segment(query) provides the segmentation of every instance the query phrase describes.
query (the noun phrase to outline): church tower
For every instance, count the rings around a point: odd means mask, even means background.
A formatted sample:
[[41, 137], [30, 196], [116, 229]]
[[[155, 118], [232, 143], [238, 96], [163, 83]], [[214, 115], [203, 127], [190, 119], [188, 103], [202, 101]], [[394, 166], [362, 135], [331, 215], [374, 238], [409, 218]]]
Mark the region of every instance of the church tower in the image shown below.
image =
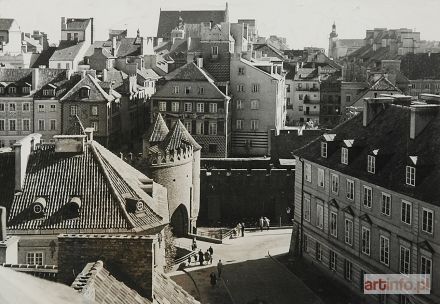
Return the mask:
[[332, 31], [329, 36], [329, 41], [328, 56], [331, 58], [336, 59], [337, 57], [336, 41], [338, 40], [338, 35], [336, 31], [336, 28], [335, 21], [332, 26]]

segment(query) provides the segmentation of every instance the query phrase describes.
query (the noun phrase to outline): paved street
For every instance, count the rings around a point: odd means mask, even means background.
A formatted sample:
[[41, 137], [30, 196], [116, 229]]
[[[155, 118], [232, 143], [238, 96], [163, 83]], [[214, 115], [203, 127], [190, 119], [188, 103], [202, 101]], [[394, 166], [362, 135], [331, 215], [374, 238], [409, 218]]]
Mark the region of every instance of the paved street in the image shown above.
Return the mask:
[[[233, 304], [244, 304], [249, 303], [257, 299], [269, 304], [290, 304], [293, 300], [297, 303], [321, 303], [320, 299], [299, 279], [278, 262], [268, 256], [268, 250], [272, 256], [288, 253], [291, 229], [258, 232], [247, 232], [244, 238], [228, 239], [222, 244], [212, 244], [198, 241], [198, 247], [204, 251], [212, 245], [214, 252], [214, 263], [221, 259], [224, 264], [224, 268], [222, 277], [224, 284], [220, 284], [213, 289], [209, 284], [209, 274], [217, 269], [211, 266], [194, 266], [187, 269], [195, 281], [198, 287], [202, 303], [231, 303], [230, 299], [226, 299], [226, 294], [229, 294]], [[197, 293], [191, 280], [180, 272], [172, 274], [174, 279], [191, 293]], [[189, 244], [191, 240], [179, 239], [179, 243]]]

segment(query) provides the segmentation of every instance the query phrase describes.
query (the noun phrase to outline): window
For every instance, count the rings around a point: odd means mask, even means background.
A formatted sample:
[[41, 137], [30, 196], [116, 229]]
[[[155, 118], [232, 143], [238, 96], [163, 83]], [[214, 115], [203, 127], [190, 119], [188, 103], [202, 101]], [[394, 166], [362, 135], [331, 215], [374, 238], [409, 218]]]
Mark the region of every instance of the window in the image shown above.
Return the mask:
[[15, 112], [16, 110], [16, 104], [14, 103], [9, 103], [9, 111], [11, 112]]
[[5, 88], [0, 86], [0, 94], [4, 94], [5, 90]]
[[99, 127], [99, 125], [97, 121], [93, 121], [92, 123], [91, 121], [91, 127], [93, 128], [95, 132], [98, 132], [99, 130], [98, 125]]
[[98, 114], [98, 106], [91, 106], [91, 113], [93, 116], [97, 116]]
[[352, 102], [351, 101], [351, 95], [346, 95], [346, 103]]
[[332, 211], [330, 213], [330, 235], [337, 237], [337, 213]]
[[191, 87], [185, 87], [185, 94], [190, 94], [191, 90]]
[[45, 112], [45, 105], [43, 104], [39, 104], [38, 107], [38, 112]]
[[409, 202], [402, 200], [401, 207], [401, 221], [407, 224], [411, 225], [412, 209], [412, 204]]
[[38, 130], [40, 131], [44, 131], [45, 129], [45, 120], [38, 120]]
[[304, 252], [308, 252], [308, 239], [307, 235], [304, 235], [303, 244]]
[[346, 280], [351, 281], [352, 277], [352, 264], [349, 260], [345, 259], [344, 276]]
[[217, 105], [218, 107], [217, 103], [209, 103], [209, 112], [212, 113], [217, 113]]
[[159, 103], [159, 111], [166, 111], [167, 109], [166, 110], [167, 106], [167, 103], [163, 101], [162, 101], [160, 102]]
[[243, 120], [241, 119], [237, 119], [236, 122], [236, 129], [239, 130], [243, 129]]
[[173, 93], [175, 94], [179, 94], [179, 86], [174, 86], [173, 89]]
[[330, 251], [329, 268], [334, 271], [338, 270], [337, 269], [337, 255], [335, 251], [331, 250]]
[[0, 148], [6, 147], [5, 146], [5, 141], [4, 140], [0, 140]]
[[342, 147], [341, 152], [341, 163], [347, 165], [348, 165], [348, 149], [344, 147]]
[[212, 46], [211, 50], [211, 54], [214, 56], [218, 56], [218, 46]]
[[410, 272], [410, 249], [403, 246], [400, 246], [400, 267], [399, 269], [400, 273], [405, 274], [409, 274]]
[[286, 84], [286, 91], [287, 93], [291, 92], [291, 89], [290, 84]]
[[52, 89], [43, 89], [43, 96], [52, 96], [54, 93], [53, 94], [54, 90]]
[[14, 119], [9, 119], [9, 130], [12, 131], [16, 131], [16, 120]]
[[192, 103], [190, 103], [186, 102], [185, 104], [184, 102], [184, 111], [187, 112], [192, 112]]
[[217, 123], [215, 122], [209, 122], [209, 127], [208, 131], [209, 135], [217, 135]]
[[370, 173], [374, 174], [375, 172], [375, 157], [370, 155], [368, 155], [367, 170]]
[[26, 255], [26, 263], [32, 265], [43, 265], [43, 252], [27, 252]]
[[345, 219], [345, 243], [349, 245], [352, 245], [353, 241], [353, 221], [349, 219]]
[[415, 186], [415, 180], [416, 168], [411, 166], [406, 166], [406, 184], [411, 186]]
[[51, 119], [50, 122], [50, 130], [52, 131], [56, 130], [56, 121], [55, 119]]
[[381, 208], [381, 213], [387, 216], [390, 216], [391, 212], [391, 195], [390, 195], [386, 193], [382, 193]]
[[[82, 87], [80, 91], [80, 96], [83, 98], [88, 98], [90, 95], [90, 89], [87, 87]], [[68, 68], [67, 65], [66, 63], [66, 68]]]
[[204, 134], [204, 122], [202, 121], [198, 121], [196, 124], [196, 134], [200, 135]]
[[324, 170], [322, 168], [318, 168], [318, 186], [320, 187], [324, 187], [325, 185], [325, 181]]
[[30, 120], [28, 119], [23, 119], [22, 122], [22, 127], [23, 131], [30, 131]]
[[197, 112], [204, 112], [204, 103], [198, 103], [197, 102], [196, 107]]
[[327, 143], [325, 142], [321, 142], [321, 157], [326, 158], [327, 158]]
[[244, 84], [238, 84], [237, 87], [237, 91], [240, 92], [244, 92], [245, 91], [244, 86]]
[[424, 208], [422, 208], [422, 231], [432, 234], [433, 232], [433, 227], [434, 213], [432, 210]]
[[423, 274], [431, 274], [432, 272], [432, 260], [424, 256], [421, 256], [421, 263], [420, 272]]
[[363, 205], [367, 208], [371, 208], [372, 204], [372, 188], [367, 186], [363, 186]]
[[298, 100], [303, 100], [303, 94], [299, 94], [298, 98], [300, 99]]
[[67, 40], [72, 40], [72, 33], [67, 33]]
[[380, 236], [380, 262], [388, 266], [389, 264], [389, 240], [388, 238], [384, 236]]
[[332, 172], [331, 177], [331, 189], [332, 193], [337, 194], [338, 194], [339, 186], [339, 176], [337, 174], [333, 174]]
[[5, 120], [4, 119], [0, 119], [0, 131], [5, 131]]
[[304, 219], [305, 220], [310, 222], [311, 208], [311, 198], [310, 194], [306, 193], [304, 193], [304, 211], [303, 215]]
[[316, 226], [321, 229], [323, 229], [323, 206], [322, 202], [317, 202], [316, 209]]
[[257, 130], [258, 128], [259, 121], [257, 120], [251, 120], [251, 130]]
[[245, 75], [245, 68], [243, 67], [239, 67], [238, 70], [238, 75]]
[[370, 255], [370, 244], [371, 234], [370, 229], [366, 227], [362, 227], [362, 245], [361, 243], [362, 249], [362, 253], [367, 254], [365, 255]]
[[185, 121], [184, 124], [185, 127], [189, 133], [191, 133], [192, 127], [192, 121]]
[[323, 252], [321, 244], [318, 242], [316, 242], [316, 258], [318, 261], [322, 261], [322, 256]]
[[251, 100], [251, 108], [252, 110], [256, 110], [259, 109], [259, 100]]
[[347, 189], [346, 190], [346, 195], [347, 199], [352, 200], [354, 200], [354, 181], [349, 179], [347, 179], [346, 184]]
[[237, 106], [235, 107], [239, 110], [243, 109], [243, 105], [242, 100], [237, 100], [236, 103]]
[[204, 87], [199, 87], [198, 89], [198, 93], [199, 95], [203, 95], [204, 93]]
[[8, 89], [8, 93], [11, 94], [15, 94], [16, 92], [16, 87], [9, 87]]
[[30, 104], [28, 103], [23, 103], [23, 112], [29, 112], [30, 110]]
[[73, 116], [77, 115], [78, 109], [78, 107], [74, 105], [72, 106], [70, 106], [70, 115]]
[[[172, 112], [179, 112], [179, 102], [172, 102], [171, 107], [172, 105]], [[202, 104], [203, 106], [203, 103]]]
[[305, 163], [304, 166], [304, 170], [305, 172], [304, 171], [305, 180], [309, 182], [311, 182], [311, 164]]
[[5, 110], [5, 104], [4, 103], [0, 103], [0, 112], [4, 112]]

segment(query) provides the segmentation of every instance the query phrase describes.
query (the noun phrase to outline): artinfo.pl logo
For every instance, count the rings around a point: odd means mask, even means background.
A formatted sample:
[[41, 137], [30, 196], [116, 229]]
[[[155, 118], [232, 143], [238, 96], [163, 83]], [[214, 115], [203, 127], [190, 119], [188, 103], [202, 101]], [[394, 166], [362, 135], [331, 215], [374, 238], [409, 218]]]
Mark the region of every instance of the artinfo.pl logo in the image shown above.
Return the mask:
[[431, 278], [430, 274], [364, 274], [364, 294], [430, 294]]

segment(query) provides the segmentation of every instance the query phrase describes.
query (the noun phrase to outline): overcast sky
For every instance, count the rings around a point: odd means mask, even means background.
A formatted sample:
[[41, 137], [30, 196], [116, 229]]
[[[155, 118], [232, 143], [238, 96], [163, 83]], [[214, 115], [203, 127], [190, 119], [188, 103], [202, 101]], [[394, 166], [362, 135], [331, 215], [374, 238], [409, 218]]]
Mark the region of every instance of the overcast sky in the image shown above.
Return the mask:
[[[286, 37], [290, 48], [301, 48], [308, 46], [328, 47], [328, 36], [331, 30], [331, 25], [335, 20], [340, 38], [364, 38], [366, 29], [377, 27], [397, 28], [407, 27], [421, 32], [421, 39], [430, 40], [440, 40], [440, 19], [438, 15], [440, 8], [440, 0], [279, 0], [229, 0], [230, 21], [235, 23], [238, 18], [256, 18], [260, 36], [266, 36], [273, 34]], [[107, 40], [108, 29], [118, 29], [127, 28], [131, 37], [135, 36], [139, 27], [143, 36], [152, 36], [156, 34], [160, 8], [167, 10], [189, 10], [224, 9], [226, 1], [218, 0], [117, 0], [11, 0], [0, 0], [0, 18], [16, 18], [23, 32], [37, 29], [48, 33], [50, 41], [57, 43], [60, 38], [60, 17], [95, 17], [96, 40]]]

